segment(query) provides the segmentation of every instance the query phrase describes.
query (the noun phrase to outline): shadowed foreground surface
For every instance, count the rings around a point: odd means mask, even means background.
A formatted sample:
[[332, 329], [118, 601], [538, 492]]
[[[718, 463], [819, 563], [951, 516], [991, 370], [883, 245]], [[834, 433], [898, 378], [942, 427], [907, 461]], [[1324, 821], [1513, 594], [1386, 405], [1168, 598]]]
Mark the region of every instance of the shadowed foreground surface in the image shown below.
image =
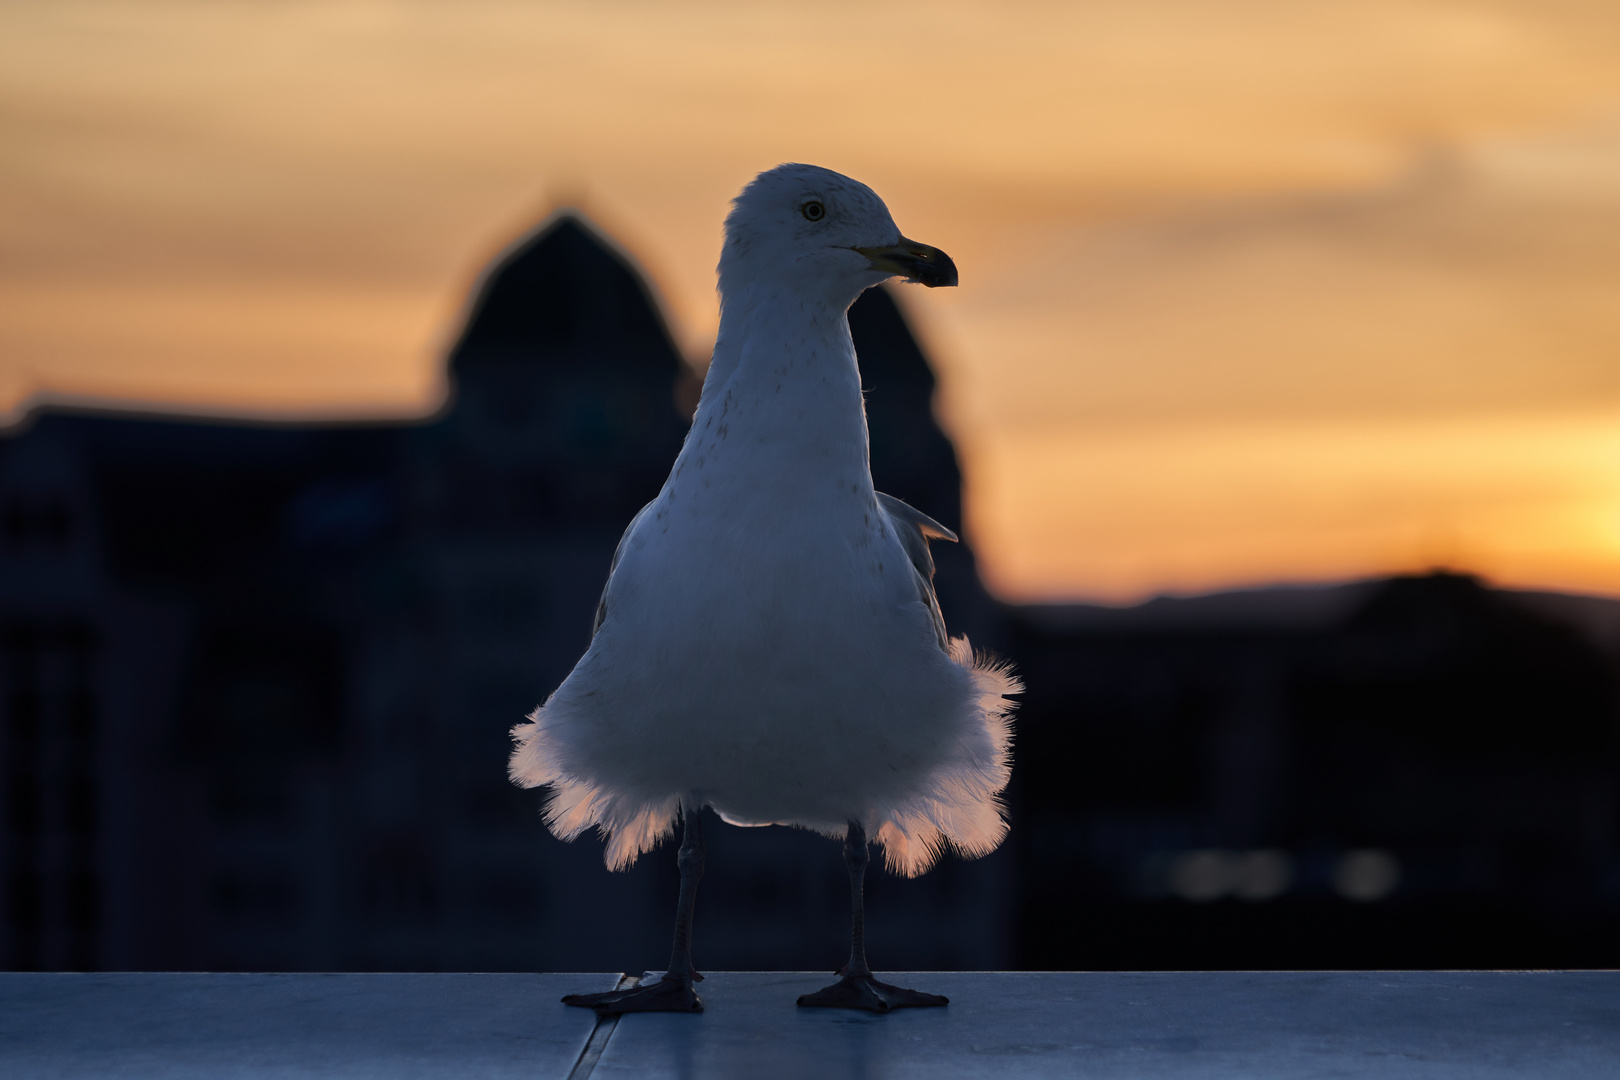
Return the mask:
[[563, 991], [611, 987], [615, 975], [462, 975], [0, 974], [0, 1066], [9, 1077], [373, 1076], [674, 1077], [1091, 1077], [1583, 1077], [1620, 1074], [1620, 972], [1223, 972], [1219, 973], [916, 973], [901, 978], [951, 997], [948, 1009], [909, 1011], [883, 1016], [794, 1007], [795, 997], [827, 981], [822, 973], [711, 973], [700, 989], [708, 1010], [701, 1015], [638, 1015], [603, 1021], [557, 1002]]

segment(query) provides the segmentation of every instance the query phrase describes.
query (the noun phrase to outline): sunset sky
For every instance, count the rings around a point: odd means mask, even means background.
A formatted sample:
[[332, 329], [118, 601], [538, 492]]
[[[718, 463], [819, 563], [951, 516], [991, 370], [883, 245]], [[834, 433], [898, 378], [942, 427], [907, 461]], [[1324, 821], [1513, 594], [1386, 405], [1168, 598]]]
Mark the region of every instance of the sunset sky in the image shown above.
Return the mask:
[[947, 249], [962, 269], [961, 289], [902, 293], [942, 373], [941, 415], [964, 457], [970, 533], [992, 587], [1008, 598], [1110, 600], [1282, 581], [1333, 580], [1444, 564], [1506, 584], [1620, 593], [1620, 5], [1611, 0], [1116, 0], [1106, 3], [821, 3], [257, 2], [9, 2], [0, 7], [0, 412], [45, 397], [260, 416], [401, 416], [431, 410], [443, 394], [442, 359], [476, 275], [502, 247], [558, 205], [578, 205], [636, 256], [656, 284], [679, 340], [701, 366], [717, 320], [713, 273], [727, 201], [753, 173], [787, 159], [827, 165], [874, 185], [909, 235]]

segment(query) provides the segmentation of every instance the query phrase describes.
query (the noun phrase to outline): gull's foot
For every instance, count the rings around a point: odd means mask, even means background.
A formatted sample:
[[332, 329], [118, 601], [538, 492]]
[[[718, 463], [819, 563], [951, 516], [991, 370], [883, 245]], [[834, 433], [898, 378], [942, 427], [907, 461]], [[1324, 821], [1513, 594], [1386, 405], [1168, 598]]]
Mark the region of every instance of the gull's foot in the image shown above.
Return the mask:
[[606, 1016], [634, 1012], [702, 1012], [702, 1004], [689, 982], [667, 976], [651, 981], [644, 981], [619, 989], [599, 993], [567, 995], [560, 1000], [567, 1005], [592, 1008], [600, 1015]]
[[884, 983], [869, 975], [863, 976], [844, 975], [838, 982], [815, 993], [799, 996], [797, 1004], [802, 1007], [819, 1007], [860, 1009], [881, 1013], [901, 1008], [945, 1006], [949, 1003], [946, 997], [899, 987]]

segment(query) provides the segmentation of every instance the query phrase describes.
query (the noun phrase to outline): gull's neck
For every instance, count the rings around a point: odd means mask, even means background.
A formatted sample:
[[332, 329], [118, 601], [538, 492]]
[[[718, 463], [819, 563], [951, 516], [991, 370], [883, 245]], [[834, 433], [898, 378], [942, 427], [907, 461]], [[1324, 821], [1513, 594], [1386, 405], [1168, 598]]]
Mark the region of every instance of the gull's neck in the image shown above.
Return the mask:
[[748, 472], [773, 471], [784, 482], [793, 475], [834, 476], [840, 482], [870, 489], [866, 426], [859, 376], [847, 319], [848, 301], [839, 296], [821, 297], [796, 289], [757, 283], [724, 298], [719, 336], [682, 460], [725, 458]]

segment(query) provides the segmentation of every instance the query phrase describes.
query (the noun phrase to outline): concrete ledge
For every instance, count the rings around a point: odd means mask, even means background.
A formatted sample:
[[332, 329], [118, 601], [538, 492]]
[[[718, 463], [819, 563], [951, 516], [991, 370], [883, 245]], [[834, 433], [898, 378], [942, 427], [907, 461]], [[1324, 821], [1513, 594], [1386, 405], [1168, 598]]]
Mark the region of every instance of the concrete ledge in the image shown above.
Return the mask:
[[922, 973], [892, 976], [891, 981], [951, 996], [948, 1009], [905, 1011], [886, 1016], [795, 1008], [796, 996], [831, 981], [821, 973], [712, 973], [700, 988], [708, 1009], [701, 1016], [637, 1015], [598, 1024], [589, 1012], [559, 1005], [561, 993], [612, 987], [614, 975], [0, 974], [0, 1074], [10, 1077], [520, 1077], [823, 1078], [852, 1077], [1312, 1077], [1447, 1078], [1620, 1076], [1620, 972], [1305, 972], [1301, 973]]

